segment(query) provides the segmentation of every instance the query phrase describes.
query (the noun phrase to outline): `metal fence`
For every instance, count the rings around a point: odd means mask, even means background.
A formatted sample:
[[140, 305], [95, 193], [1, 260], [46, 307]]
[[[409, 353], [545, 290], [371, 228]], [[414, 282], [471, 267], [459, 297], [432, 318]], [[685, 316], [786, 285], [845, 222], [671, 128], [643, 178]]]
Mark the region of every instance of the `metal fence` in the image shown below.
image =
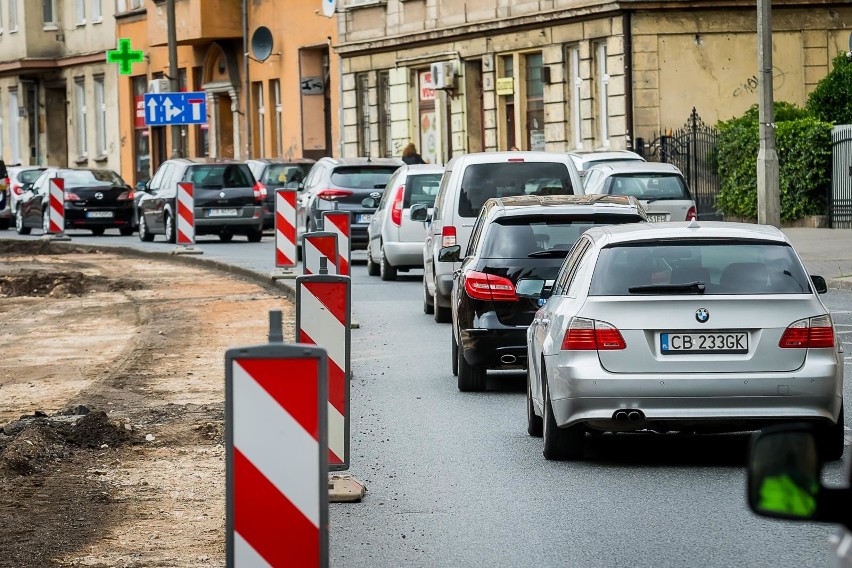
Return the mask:
[[720, 189], [720, 183], [715, 162], [717, 132], [714, 128], [706, 126], [694, 107], [684, 126], [676, 130], [667, 129], [665, 134], [657, 137], [650, 143], [642, 138], [637, 138], [635, 151], [649, 161], [668, 162], [679, 168], [686, 179], [695, 202], [699, 219], [710, 220], [721, 220], [721, 214], [717, 212], [715, 202]]
[[831, 134], [832, 150], [831, 191], [828, 207], [829, 220], [831, 228], [852, 228], [852, 125], [839, 125], [832, 128]]

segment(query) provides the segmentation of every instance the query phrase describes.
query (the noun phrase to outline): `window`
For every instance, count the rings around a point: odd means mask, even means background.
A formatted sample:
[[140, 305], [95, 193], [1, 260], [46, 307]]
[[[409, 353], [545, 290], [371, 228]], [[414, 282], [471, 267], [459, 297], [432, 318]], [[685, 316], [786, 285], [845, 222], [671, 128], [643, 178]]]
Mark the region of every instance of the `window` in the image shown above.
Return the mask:
[[[0, 33], [4, 32], [3, 31], [3, 27], [2, 12], [2, 7], [0, 7]], [[11, 22], [10, 25], [11, 27]]]
[[103, 14], [102, 13], [102, 7], [101, 0], [91, 0], [91, 22], [101, 22]]
[[259, 156], [266, 156], [266, 112], [263, 86], [262, 82], [254, 82], [253, 95], [257, 110], [256, 136], [257, 134], [255, 153]]
[[546, 189], [548, 194], [558, 194], [569, 195], [573, 193], [569, 171], [563, 162], [504, 162], [498, 163], [470, 164], [464, 171], [459, 194], [458, 215], [466, 218], [476, 217], [484, 204], [489, 198], [541, 194], [540, 190]]
[[609, 77], [607, 73], [607, 48], [605, 42], [600, 42], [595, 47], [595, 75], [596, 73], [597, 123], [598, 146], [605, 147], [609, 145], [608, 134], [608, 85]]
[[150, 162], [149, 130], [144, 124], [144, 95], [147, 89], [147, 79], [145, 75], [133, 76], [131, 80], [133, 93], [134, 111], [133, 149], [135, 158], [134, 166], [135, 182], [146, 182], [151, 177]]
[[43, 18], [43, 22], [44, 26], [55, 27], [57, 23], [58, 17], [57, 19], [56, 0], [42, 0]]
[[104, 76], [99, 76], [94, 78], [94, 94], [96, 125], [96, 138], [97, 142], [96, 155], [105, 157], [107, 153], [106, 118], [105, 90], [104, 85]]
[[77, 25], [81, 25], [85, 24], [86, 20], [85, 15], [85, 4], [86, 0], [76, 0], [76, 21]]
[[[511, 149], [517, 147], [515, 128], [515, 100], [514, 93], [502, 97], [504, 105], [506, 144], [505, 149]], [[502, 78], [514, 78], [514, 59], [512, 55], [507, 55], [500, 58], [502, 69]]]
[[567, 60], [569, 65], [568, 74], [569, 79], [568, 83], [569, 95], [568, 93], [571, 130], [571, 138], [573, 142], [573, 147], [580, 150], [583, 146], [581, 105], [582, 87], [582, 79], [580, 73], [580, 53], [579, 46], [570, 46], [568, 50]]
[[563, 264], [552, 291], [552, 295], [566, 295], [569, 287], [576, 273], [579, 262], [591, 245], [587, 239], [583, 238], [578, 241], [572, 248]]
[[280, 83], [278, 79], [270, 80], [270, 86], [275, 109], [275, 127], [273, 131], [273, 146], [277, 157], [283, 157], [283, 143], [282, 120], [282, 105], [281, 98]]
[[17, 8], [18, 0], [9, 0], [8, 5], [8, 29], [11, 33], [17, 31], [18, 25], [18, 13]]
[[379, 144], [382, 157], [393, 157], [391, 122], [389, 71], [381, 71], [378, 75], [378, 89], [377, 93], [378, 97], [379, 117]]
[[525, 55], [526, 101], [526, 123], [527, 149], [533, 151], [545, 151], [545, 146], [543, 82], [542, 77], [542, 53], [537, 53]]
[[21, 161], [20, 154], [20, 138], [19, 134], [20, 130], [19, 103], [17, 90], [9, 90], [9, 132], [10, 136], [9, 140], [10, 146], [9, 151], [9, 155], [11, 159], [11, 163], [18, 163]]
[[143, 6], [144, 0], [117, 0], [117, 12], [120, 13], [140, 8]]
[[87, 139], [87, 114], [85, 86], [83, 77], [75, 80], [75, 96], [74, 98], [76, 123], [76, 132], [77, 154], [80, 158], [84, 158], [88, 156]]
[[369, 94], [369, 77], [367, 73], [361, 73], [356, 75], [356, 94], [357, 116], [358, 140], [358, 156], [368, 156], [370, 147], [370, 117]]

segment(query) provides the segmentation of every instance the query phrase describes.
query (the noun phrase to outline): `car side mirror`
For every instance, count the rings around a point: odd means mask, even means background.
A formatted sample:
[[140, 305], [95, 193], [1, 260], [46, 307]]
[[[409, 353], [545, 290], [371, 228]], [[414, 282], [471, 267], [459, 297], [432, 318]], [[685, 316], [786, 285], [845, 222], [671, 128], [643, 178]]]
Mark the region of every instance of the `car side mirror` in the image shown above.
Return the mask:
[[817, 293], [822, 294], [826, 293], [828, 289], [827, 284], [823, 276], [816, 275], [810, 275], [811, 280]]
[[409, 215], [412, 221], [419, 221], [426, 222], [428, 219], [428, 206], [424, 203], [418, 203], [411, 206]]
[[445, 247], [441, 248], [438, 253], [438, 260], [442, 262], [460, 262], [460, 257], [461, 245], [452, 245], [454, 246]]

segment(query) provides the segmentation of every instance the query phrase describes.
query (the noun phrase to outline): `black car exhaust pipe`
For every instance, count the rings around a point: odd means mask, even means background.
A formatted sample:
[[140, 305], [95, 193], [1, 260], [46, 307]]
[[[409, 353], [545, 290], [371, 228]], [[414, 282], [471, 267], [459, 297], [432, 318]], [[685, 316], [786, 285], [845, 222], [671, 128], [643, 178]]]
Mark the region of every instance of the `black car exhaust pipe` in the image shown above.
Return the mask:
[[614, 420], [623, 422], [628, 420], [628, 412], [624, 410], [618, 410], [613, 414], [613, 418]]
[[644, 420], [645, 418], [644, 414], [639, 410], [630, 410], [627, 415], [628, 421], [633, 422], [639, 422]]
[[501, 363], [506, 364], [512, 364], [516, 363], [517, 359], [518, 358], [514, 355], [510, 354], [505, 354], [500, 357], [500, 359]]

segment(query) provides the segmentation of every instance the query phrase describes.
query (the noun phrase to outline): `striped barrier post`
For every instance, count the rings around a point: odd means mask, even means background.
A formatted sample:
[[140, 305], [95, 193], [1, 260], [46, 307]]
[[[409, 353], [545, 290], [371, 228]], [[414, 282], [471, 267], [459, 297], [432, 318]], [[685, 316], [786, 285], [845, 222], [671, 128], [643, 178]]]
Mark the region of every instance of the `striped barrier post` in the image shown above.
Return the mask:
[[330, 470], [348, 470], [350, 465], [350, 414], [349, 410], [350, 390], [350, 352], [351, 280], [348, 276], [330, 275], [308, 275], [296, 278], [296, 324], [295, 339], [297, 343], [312, 344], [324, 348], [328, 354], [328, 457]]
[[287, 278], [293, 278], [297, 275], [292, 269], [297, 266], [296, 207], [297, 191], [293, 189], [277, 189], [275, 200], [275, 267], [280, 270], [272, 274], [272, 279]]
[[68, 236], [64, 234], [65, 223], [64, 204], [65, 199], [64, 182], [63, 178], [56, 177], [49, 180], [48, 203], [47, 212], [47, 223], [45, 223], [44, 234], [52, 240], [71, 240]]
[[190, 253], [201, 254], [201, 250], [194, 247], [195, 241], [194, 196], [194, 184], [191, 182], [179, 182], [177, 185], [177, 203], [176, 226], [176, 242], [179, 246], [174, 252], [174, 254], [185, 254]]
[[272, 344], [230, 349], [226, 352], [226, 559], [228, 567], [282, 566], [309, 567], [328, 567], [327, 391], [327, 358], [325, 350], [316, 346]]
[[335, 274], [337, 263], [337, 235], [332, 232], [310, 232], [303, 235], [302, 249], [303, 265], [303, 273], [306, 275], [319, 274], [320, 264], [320, 258], [325, 257], [327, 260], [327, 266], [328, 274]]
[[337, 272], [338, 275], [350, 275], [351, 251], [350, 231], [351, 221], [351, 217], [349, 211], [333, 210], [323, 212], [323, 227], [325, 232], [334, 232], [337, 236], [337, 251], [338, 255]]

